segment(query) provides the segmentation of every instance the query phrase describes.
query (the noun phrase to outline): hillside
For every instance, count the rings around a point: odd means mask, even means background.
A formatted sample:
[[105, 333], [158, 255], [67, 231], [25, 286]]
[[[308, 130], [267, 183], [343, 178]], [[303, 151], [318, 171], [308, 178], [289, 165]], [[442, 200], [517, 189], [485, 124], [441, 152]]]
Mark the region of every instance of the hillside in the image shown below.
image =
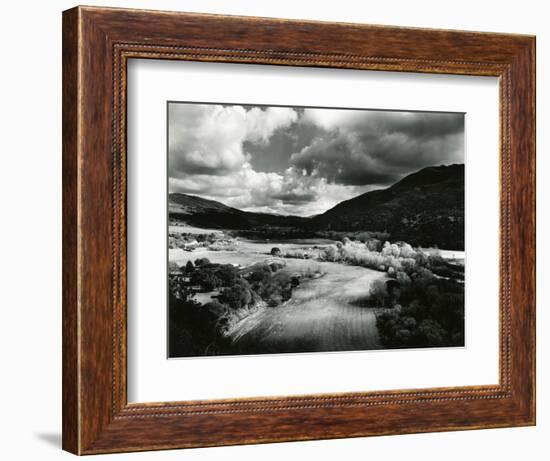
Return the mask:
[[389, 188], [369, 192], [340, 203], [323, 214], [308, 218], [247, 212], [227, 206], [222, 203], [190, 195], [175, 193], [169, 195], [169, 208], [170, 218], [201, 227], [232, 229], [246, 231], [251, 235], [270, 237], [269, 232], [276, 228], [290, 228], [308, 233], [330, 230], [335, 231], [359, 231], [388, 232], [392, 241], [403, 240], [415, 245], [462, 250], [464, 246], [464, 164], [458, 165], [429, 167], [407, 176]]
[[404, 240], [417, 245], [428, 246], [437, 245], [442, 248], [449, 248], [460, 250], [464, 248], [464, 164], [447, 166], [429, 167], [412, 174], [386, 189], [368, 192], [352, 199], [342, 202], [321, 215], [312, 218], [312, 225], [318, 229], [328, 229], [342, 231], [356, 231], [361, 230], [389, 232], [392, 240]]
[[219, 202], [191, 195], [178, 193], [171, 193], [168, 200], [170, 218], [186, 222], [200, 227], [234, 229], [239, 230], [250, 230], [259, 227], [269, 226], [278, 227], [302, 227], [306, 225], [308, 218], [270, 214], [248, 212], [227, 206]]

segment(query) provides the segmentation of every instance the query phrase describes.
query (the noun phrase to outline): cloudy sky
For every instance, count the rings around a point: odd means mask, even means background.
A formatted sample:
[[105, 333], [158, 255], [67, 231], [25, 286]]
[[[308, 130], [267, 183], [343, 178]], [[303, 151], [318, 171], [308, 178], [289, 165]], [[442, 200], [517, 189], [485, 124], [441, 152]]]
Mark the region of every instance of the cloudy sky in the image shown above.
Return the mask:
[[427, 166], [464, 162], [464, 114], [441, 113], [230, 105], [181, 103], [170, 102], [168, 108], [169, 192], [181, 192], [212, 199], [243, 210], [309, 216], [324, 212], [338, 203], [370, 190], [387, 187], [408, 174]]

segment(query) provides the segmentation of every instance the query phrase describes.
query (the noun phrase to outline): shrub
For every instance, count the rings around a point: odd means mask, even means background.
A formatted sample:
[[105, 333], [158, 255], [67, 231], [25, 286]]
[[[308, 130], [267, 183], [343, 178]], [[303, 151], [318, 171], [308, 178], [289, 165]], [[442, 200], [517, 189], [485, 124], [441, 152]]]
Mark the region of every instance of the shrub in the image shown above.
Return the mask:
[[[464, 344], [464, 286], [458, 281], [436, 278], [431, 271], [425, 268], [418, 268], [411, 276], [399, 270], [396, 274], [395, 283], [399, 285], [399, 290], [393, 292], [395, 299], [389, 293], [384, 299], [386, 305], [398, 302], [404, 306], [400, 309], [389, 313], [381, 313], [377, 315], [377, 324], [383, 344], [389, 347], [424, 347], [447, 346], [460, 346]], [[373, 302], [379, 302], [383, 294], [380, 284], [371, 294]]]
[[290, 274], [283, 272], [278, 272], [271, 275], [270, 277], [255, 285], [258, 295], [272, 307], [276, 306], [291, 298], [293, 286], [292, 283], [292, 277]]
[[281, 269], [285, 267], [285, 264], [278, 262], [272, 262], [268, 264], [272, 272], [276, 272]]
[[169, 261], [168, 264], [168, 273], [178, 273], [180, 272], [180, 268], [177, 263], [176, 263], [173, 261]]
[[410, 244], [405, 243], [401, 246], [400, 251], [400, 255], [398, 255], [402, 258], [413, 258], [416, 256], [416, 252], [412, 247]]
[[291, 258], [301, 259], [305, 259], [309, 257], [305, 249], [290, 249], [285, 252], [284, 257]]
[[208, 247], [209, 250], [214, 251], [236, 251], [238, 246], [234, 243], [236, 242], [227, 241], [218, 241], [211, 243]]
[[406, 257], [400, 259], [401, 267], [402, 271], [406, 273], [406, 274], [410, 274], [414, 272], [417, 268], [417, 263], [415, 259], [413, 258]]
[[374, 238], [370, 238], [365, 241], [366, 246], [369, 251], [376, 252], [380, 252], [382, 248], [382, 242], [379, 240]]
[[376, 305], [381, 306], [385, 306], [388, 298], [388, 292], [387, 292], [385, 280], [381, 279], [375, 279], [371, 284], [369, 292], [369, 296], [375, 301]]
[[401, 271], [397, 271], [396, 274], [396, 279], [400, 284], [401, 287], [405, 287], [409, 285], [411, 283], [411, 279], [405, 272]]
[[218, 287], [222, 286], [223, 284], [220, 278], [216, 276], [214, 272], [210, 270], [201, 269], [199, 265], [199, 268], [194, 271], [191, 277], [191, 283], [195, 285], [199, 285], [204, 291], [208, 292], [213, 290]]
[[210, 260], [207, 258], [197, 258], [195, 261], [195, 266], [199, 267], [205, 265], [211, 264]]
[[194, 271], [195, 267], [192, 262], [192, 261], [189, 260], [186, 265], [185, 267], [185, 271], [184, 272], [188, 274], [192, 273]]
[[430, 319], [424, 319], [415, 331], [415, 342], [417, 346], [441, 346], [445, 345], [445, 338], [447, 333], [436, 320]]
[[171, 277], [169, 285], [169, 348], [170, 356], [189, 356], [204, 355], [209, 347], [220, 339], [215, 328], [218, 318], [219, 306], [210, 304], [203, 306], [196, 302], [190, 292], [182, 281], [182, 277]]
[[272, 271], [270, 265], [264, 264], [266, 265], [259, 265], [255, 266], [254, 270], [247, 276], [247, 280], [251, 283], [263, 283], [271, 278]]
[[221, 292], [219, 296], [219, 301], [225, 304], [234, 309], [237, 309], [247, 307], [253, 300], [253, 296], [251, 292], [250, 286], [247, 281], [243, 279], [239, 279], [236, 284], [230, 287], [224, 288]]
[[214, 271], [215, 275], [221, 280], [222, 286], [230, 286], [235, 284], [239, 277], [239, 273], [238, 269], [230, 264], [224, 264], [216, 267]]
[[336, 246], [331, 245], [327, 247], [326, 247], [321, 255], [321, 259], [332, 262], [336, 262], [339, 258], [339, 252]]
[[281, 251], [280, 248], [276, 247], [273, 247], [270, 252], [271, 255], [276, 257], [281, 255]]
[[202, 306], [202, 309], [209, 313], [216, 319], [217, 319], [223, 315], [226, 311], [225, 307], [218, 301], [216, 300], [212, 300]]
[[396, 244], [390, 244], [390, 242], [386, 241], [383, 247], [381, 252], [382, 256], [388, 256], [399, 257], [400, 253], [400, 249], [398, 245]]

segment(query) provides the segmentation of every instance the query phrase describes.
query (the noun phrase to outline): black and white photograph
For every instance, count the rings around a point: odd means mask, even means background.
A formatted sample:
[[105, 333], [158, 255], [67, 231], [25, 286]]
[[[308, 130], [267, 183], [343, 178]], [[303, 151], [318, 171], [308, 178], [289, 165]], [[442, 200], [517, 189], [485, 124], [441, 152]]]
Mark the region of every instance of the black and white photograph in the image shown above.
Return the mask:
[[168, 208], [167, 236], [168, 350], [169, 358], [294, 353], [311, 353], [465, 346], [465, 146], [465, 118], [463, 113], [349, 108], [296, 107], [171, 101], [167, 102]]

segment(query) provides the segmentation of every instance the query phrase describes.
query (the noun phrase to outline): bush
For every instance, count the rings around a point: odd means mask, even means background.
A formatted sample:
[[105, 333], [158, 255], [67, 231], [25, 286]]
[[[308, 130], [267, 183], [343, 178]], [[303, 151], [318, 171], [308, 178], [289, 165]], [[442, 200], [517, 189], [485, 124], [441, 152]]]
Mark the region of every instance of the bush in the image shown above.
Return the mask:
[[416, 252], [412, 247], [410, 244], [405, 243], [401, 246], [400, 251], [400, 255], [398, 255], [402, 258], [413, 258], [416, 256]]
[[235, 242], [227, 241], [218, 241], [211, 243], [208, 247], [209, 250], [214, 251], [235, 251], [237, 250], [237, 246]]
[[411, 284], [411, 279], [405, 272], [401, 271], [397, 271], [396, 275], [396, 279], [400, 284], [401, 287], [406, 287]]
[[[460, 346], [464, 345], [464, 286], [459, 282], [435, 277], [431, 271], [421, 267], [410, 275], [398, 270], [394, 283], [398, 284], [399, 290], [393, 293], [397, 297], [393, 300], [385, 285], [387, 294], [384, 298], [385, 305], [396, 303], [403, 305], [401, 309], [389, 312], [385, 312], [377, 314], [377, 324], [383, 344], [389, 347], [417, 347]], [[371, 299], [379, 304], [384, 294], [380, 282], [371, 290]]]
[[339, 260], [340, 255], [338, 249], [334, 246], [332, 245], [325, 248], [321, 256], [321, 259], [332, 262], [337, 262], [335, 261]]
[[436, 320], [430, 319], [424, 319], [415, 331], [415, 341], [417, 346], [442, 346], [446, 344], [445, 340], [447, 333]]
[[203, 291], [209, 292], [213, 290], [218, 287], [222, 286], [223, 284], [222, 280], [218, 277], [210, 270], [205, 270], [200, 267], [194, 271], [191, 277], [191, 282], [192, 284], [200, 286]]
[[210, 260], [207, 258], [197, 258], [195, 261], [195, 266], [199, 267], [204, 265], [208, 265], [211, 264]]
[[276, 257], [281, 255], [281, 251], [280, 248], [276, 247], [273, 247], [270, 252], [271, 255]]
[[396, 244], [390, 244], [390, 242], [386, 241], [383, 247], [381, 252], [382, 256], [388, 256], [399, 257], [400, 253], [400, 249], [398, 245]]
[[186, 265], [185, 268], [184, 272], [188, 274], [192, 273], [194, 271], [195, 267], [193, 264], [193, 262], [189, 260]]
[[290, 249], [285, 252], [284, 257], [289, 258], [303, 259], [307, 259], [309, 256], [306, 250], [302, 249]]
[[178, 273], [180, 272], [180, 268], [177, 263], [176, 263], [173, 261], [169, 261], [168, 264], [168, 273]]
[[226, 312], [226, 308], [220, 302], [216, 300], [212, 300], [202, 306], [202, 309], [209, 313], [216, 319], [217, 319], [222, 316]]
[[365, 242], [365, 244], [368, 250], [372, 252], [380, 252], [382, 248], [382, 243], [380, 240], [373, 238], [368, 238]]
[[387, 301], [388, 295], [386, 288], [386, 284], [384, 279], [375, 279], [371, 284], [369, 292], [369, 297], [374, 301], [376, 305], [381, 306], [385, 306]]
[[376, 239], [371, 239], [364, 243], [347, 239], [343, 239], [344, 243], [338, 242], [334, 245], [327, 246], [321, 252], [318, 259], [325, 261], [336, 262], [341, 262], [370, 268], [375, 270], [387, 272], [393, 277], [397, 271], [402, 271], [408, 274], [413, 273], [419, 266], [417, 259], [426, 267], [430, 264], [430, 258], [415, 250], [408, 243], [395, 244], [385, 243], [380, 252], [374, 249], [379, 247], [380, 241]]
[[205, 355], [209, 347], [221, 340], [217, 332], [216, 325], [220, 311], [219, 306], [213, 303], [202, 306], [194, 299], [192, 294], [185, 285], [181, 276], [169, 278], [169, 353], [171, 357], [198, 356]]
[[226, 288], [222, 290], [219, 296], [219, 301], [227, 305], [233, 309], [238, 309], [246, 307], [254, 300], [253, 296], [251, 291], [250, 286], [246, 280], [239, 279], [235, 285]]
[[262, 265], [256, 265], [251, 273], [247, 276], [247, 280], [252, 284], [257, 283], [263, 283], [271, 278], [272, 271], [270, 266], [267, 264]]
[[272, 262], [268, 264], [272, 272], [276, 272], [281, 269], [285, 267], [285, 264], [278, 262]]
[[223, 264], [225, 265], [220, 265], [216, 268], [214, 272], [216, 276], [221, 280], [222, 286], [230, 286], [236, 283], [239, 278], [239, 270], [230, 264]]

